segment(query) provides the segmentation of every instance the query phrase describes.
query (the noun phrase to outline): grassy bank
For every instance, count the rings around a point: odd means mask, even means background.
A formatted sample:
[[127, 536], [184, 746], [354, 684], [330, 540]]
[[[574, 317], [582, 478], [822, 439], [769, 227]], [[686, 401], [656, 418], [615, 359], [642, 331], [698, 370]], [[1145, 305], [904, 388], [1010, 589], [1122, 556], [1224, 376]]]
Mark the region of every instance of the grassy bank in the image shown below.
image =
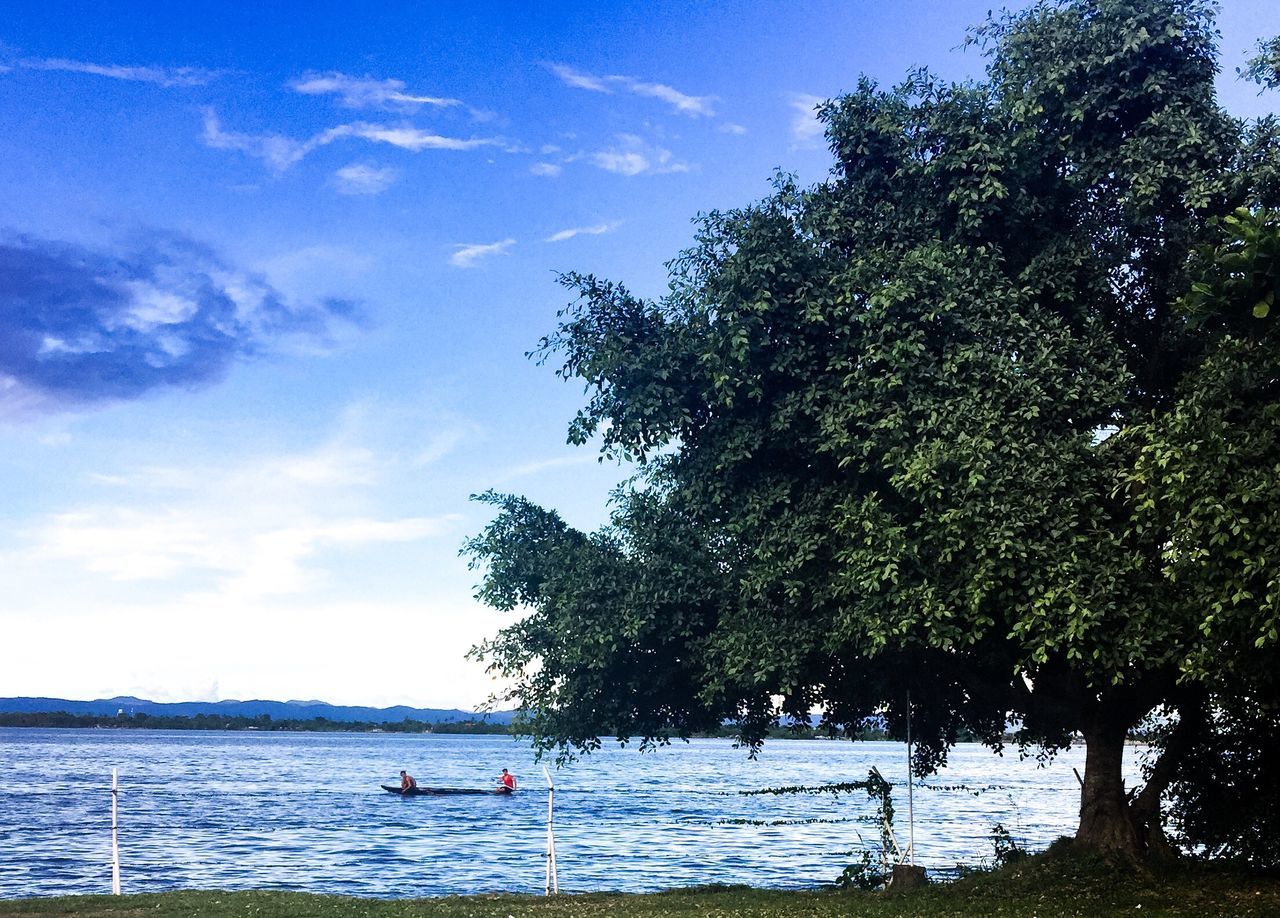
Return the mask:
[[496, 895], [384, 901], [280, 892], [181, 892], [118, 897], [97, 896], [0, 902], [0, 916], [76, 916], [80, 918], [242, 918], [429, 918], [503, 918], [523, 916], [705, 916], [873, 916], [877, 918], [965, 916], [1105, 916], [1109, 915], [1252, 916], [1280, 916], [1280, 880], [1184, 866], [1171, 871], [1135, 874], [1092, 861], [1040, 857], [1006, 869], [899, 895], [840, 891], [783, 892], [734, 887], [688, 889], [649, 895], [594, 894], [553, 897]]

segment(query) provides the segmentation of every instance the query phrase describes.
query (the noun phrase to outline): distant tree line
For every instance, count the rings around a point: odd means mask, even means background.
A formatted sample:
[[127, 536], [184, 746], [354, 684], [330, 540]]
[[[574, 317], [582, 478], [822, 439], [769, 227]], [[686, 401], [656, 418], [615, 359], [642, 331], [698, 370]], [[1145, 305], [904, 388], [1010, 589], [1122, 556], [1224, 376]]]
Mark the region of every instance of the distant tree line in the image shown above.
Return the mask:
[[111, 715], [77, 714], [59, 712], [32, 712], [0, 713], [0, 727], [73, 728], [113, 728], [191, 730], [254, 730], [278, 732], [369, 732], [467, 734], [511, 734], [511, 726], [487, 721], [429, 722], [410, 719], [395, 722], [337, 721], [322, 717], [306, 719], [275, 719], [265, 714], [252, 717], [205, 714], [190, 716], [171, 716], [142, 713]]
[[[353, 732], [430, 733], [456, 735], [511, 735], [512, 726], [487, 721], [429, 722], [410, 719], [377, 723], [364, 721], [337, 721], [322, 717], [306, 719], [275, 719], [265, 714], [254, 717], [202, 714], [192, 716], [158, 715], [143, 713], [112, 715], [78, 714], [59, 712], [0, 712], [0, 727], [63, 728], [108, 728], [190, 730], [250, 730], [280, 732]], [[811, 739], [826, 735], [823, 731], [805, 727], [776, 726], [769, 733], [771, 739]], [[891, 739], [887, 730], [869, 723], [857, 732], [856, 739], [870, 741]], [[697, 734], [701, 738], [733, 737], [737, 735], [736, 725], [727, 724], [718, 729]]]

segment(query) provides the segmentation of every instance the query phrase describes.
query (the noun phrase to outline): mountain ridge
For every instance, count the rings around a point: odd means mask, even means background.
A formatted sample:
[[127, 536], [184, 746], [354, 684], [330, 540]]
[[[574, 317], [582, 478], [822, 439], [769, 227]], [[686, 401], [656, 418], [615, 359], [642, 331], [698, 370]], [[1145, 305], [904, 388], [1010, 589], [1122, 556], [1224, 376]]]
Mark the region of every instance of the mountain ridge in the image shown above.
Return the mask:
[[107, 699], [79, 700], [37, 696], [0, 697], [0, 713], [64, 713], [109, 716], [122, 712], [132, 715], [142, 713], [155, 716], [194, 716], [202, 714], [253, 718], [266, 715], [274, 719], [307, 720], [320, 717], [337, 722], [365, 722], [374, 723], [397, 722], [407, 719], [429, 723], [448, 723], [483, 720], [498, 724], [510, 724], [514, 711], [483, 713], [454, 709], [420, 708], [403, 705], [387, 707], [336, 705], [318, 701], [227, 700], [212, 702], [158, 702], [121, 694]]

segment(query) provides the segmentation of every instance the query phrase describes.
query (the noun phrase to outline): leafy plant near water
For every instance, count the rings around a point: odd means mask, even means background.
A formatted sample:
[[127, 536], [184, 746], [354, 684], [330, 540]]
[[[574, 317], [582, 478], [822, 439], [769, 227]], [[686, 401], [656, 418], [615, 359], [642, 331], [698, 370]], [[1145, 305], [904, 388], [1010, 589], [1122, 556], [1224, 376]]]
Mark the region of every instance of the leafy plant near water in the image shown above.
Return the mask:
[[947, 785], [928, 783], [917, 783], [915, 789], [939, 792], [963, 792], [976, 797], [991, 791], [1003, 791], [1008, 789], [1006, 785], [991, 784], [978, 786], [973, 786], [961, 783]]
[[1003, 867], [1021, 860], [1029, 854], [1026, 850], [1002, 823], [996, 823], [992, 828], [991, 835], [994, 851], [994, 860], [997, 868]]
[[864, 849], [860, 853], [860, 860], [850, 863], [835, 881], [835, 885], [840, 888], [849, 889], [874, 890], [884, 886], [887, 877], [884, 871], [875, 869], [870, 850]]
[[873, 766], [866, 780], [819, 785], [794, 785], [739, 792], [743, 795], [825, 794], [839, 794], [865, 791], [870, 799], [877, 802], [878, 822], [880, 833], [880, 862], [878, 871], [874, 868], [871, 850], [863, 849], [860, 853], [860, 859], [848, 865], [836, 880], [836, 885], [845, 888], [873, 889], [884, 885], [897, 848], [892, 829], [895, 812], [892, 801], [892, 784]]

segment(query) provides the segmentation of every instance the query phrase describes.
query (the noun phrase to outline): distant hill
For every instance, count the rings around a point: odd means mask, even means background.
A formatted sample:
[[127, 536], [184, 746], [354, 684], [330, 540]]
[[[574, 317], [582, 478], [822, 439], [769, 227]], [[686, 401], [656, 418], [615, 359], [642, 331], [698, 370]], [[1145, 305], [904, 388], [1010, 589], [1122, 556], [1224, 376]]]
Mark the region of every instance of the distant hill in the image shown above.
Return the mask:
[[163, 703], [127, 696], [87, 701], [40, 697], [18, 697], [0, 698], [0, 713], [28, 713], [61, 712], [102, 716], [112, 716], [123, 710], [127, 714], [143, 713], [154, 716], [176, 716], [187, 717], [204, 714], [252, 718], [268, 714], [273, 720], [288, 719], [306, 720], [321, 717], [337, 722], [397, 722], [408, 719], [430, 723], [447, 723], [480, 720], [509, 725], [514, 714], [510, 711], [482, 714], [455, 709], [429, 709], [398, 706], [384, 708], [333, 705], [318, 701], [270, 701], [266, 700]]

